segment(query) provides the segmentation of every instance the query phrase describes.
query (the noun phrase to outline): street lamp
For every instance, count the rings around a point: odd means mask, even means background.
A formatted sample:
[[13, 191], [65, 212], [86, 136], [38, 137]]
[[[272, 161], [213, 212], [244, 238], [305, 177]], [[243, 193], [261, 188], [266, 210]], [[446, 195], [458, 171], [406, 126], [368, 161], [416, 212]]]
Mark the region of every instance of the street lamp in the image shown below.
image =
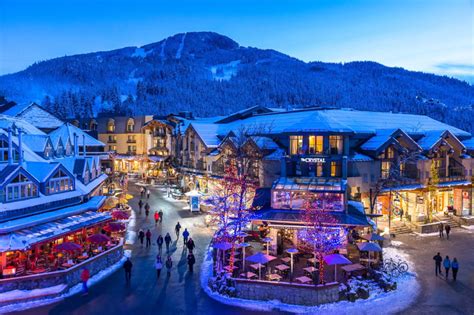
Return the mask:
[[294, 270], [293, 266], [294, 262], [293, 264], [293, 255], [299, 252], [298, 251], [296, 248], [291, 248], [286, 250], [288, 254], [289, 253], [291, 257], [290, 269], [291, 273], [290, 272], [291, 276], [291, 280], [292, 280], [293, 274], [293, 268]]
[[246, 247], [251, 246], [249, 243], [242, 243], [238, 244], [238, 247], [242, 248], [243, 258], [242, 262], [243, 264], [243, 270], [245, 273], [245, 259], [246, 251]]
[[266, 237], [261, 240], [264, 241], [267, 245], [266, 254], [269, 255], [269, 244], [273, 239], [270, 237]]

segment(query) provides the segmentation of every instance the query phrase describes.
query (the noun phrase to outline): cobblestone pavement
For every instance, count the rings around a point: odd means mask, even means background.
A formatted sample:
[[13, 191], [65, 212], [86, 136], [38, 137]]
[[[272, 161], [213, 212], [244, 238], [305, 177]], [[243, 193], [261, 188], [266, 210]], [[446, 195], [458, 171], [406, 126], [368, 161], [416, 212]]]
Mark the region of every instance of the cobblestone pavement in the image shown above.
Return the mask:
[[[401, 235], [395, 239], [403, 242], [400, 248], [410, 254], [422, 288], [419, 296], [414, 304], [400, 314], [474, 314], [474, 232], [459, 228], [456, 228], [451, 231], [450, 240], [442, 239], [436, 236]], [[447, 254], [451, 259], [455, 257], [459, 260], [460, 267], [456, 283], [453, 281], [450, 272], [450, 278], [446, 281], [444, 277], [444, 267], [443, 270], [443, 276], [435, 276], [434, 264], [433, 257], [438, 251], [444, 258]]]

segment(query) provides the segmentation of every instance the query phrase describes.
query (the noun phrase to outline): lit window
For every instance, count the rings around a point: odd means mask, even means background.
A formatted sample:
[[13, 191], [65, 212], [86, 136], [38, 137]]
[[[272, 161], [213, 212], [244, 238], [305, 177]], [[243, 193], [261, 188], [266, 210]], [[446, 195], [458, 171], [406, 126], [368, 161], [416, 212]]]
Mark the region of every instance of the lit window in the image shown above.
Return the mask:
[[127, 122], [127, 132], [133, 132], [134, 130], [134, 120], [131, 118], [129, 118]]
[[393, 148], [394, 147], [389, 147], [387, 148], [386, 157], [388, 159], [392, 159], [394, 158], [394, 154], [395, 152]]
[[[0, 162], [4, 162], [8, 161], [8, 141], [4, 140], [0, 140]], [[20, 159], [19, 158], [18, 151], [15, 149], [13, 149], [13, 161], [16, 162]]]
[[115, 132], [115, 123], [113, 119], [109, 119], [107, 126], [107, 132]]
[[73, 184], [72, 180], [64, 171], [60, 169], [56, 173], [49, 181], [46, 186], [46, 193], [48, 194], [52, 194], [60, 192], [68, 191], [73, 190]]
[[301, 153], [303, 146], [303, 136], [290, 136], [290, 154], [293, 155], [301, 154], [302, 152]]
[[13, 201], [17, 200], [26, 199], [38, 196], [38, 189], [35, 183], [32, 182], [29, 178], [24, 175], [20, 173], [17, 177], [12, 180], [4, 189], [5, 201]]
[[391, 162], [389, 161], [382, 161], [381, 164], [381, 177], [384, 179], [388, 178], [390, 174], [391, 164]]
[[331, 161], [331, 177], [340, 177], [341, 175], [341, 163], [338, 161]]
[[329, 141], [331, 154], [342, 154], [343, 152], [343, 136], [337, 135], [333, 135], [329, 136]]
[[309, 136], [309, 153], [312, 154], [319, 154], [323, 153], [323, 136]]

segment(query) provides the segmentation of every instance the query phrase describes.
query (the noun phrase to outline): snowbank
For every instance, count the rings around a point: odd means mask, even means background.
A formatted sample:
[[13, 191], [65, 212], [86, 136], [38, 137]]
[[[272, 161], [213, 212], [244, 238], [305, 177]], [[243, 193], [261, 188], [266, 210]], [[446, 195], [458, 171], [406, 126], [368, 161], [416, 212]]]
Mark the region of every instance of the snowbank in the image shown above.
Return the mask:
[[259, 311], [279, 311], [297, 313], [311, 313], [324, 312], [324, 314], [391, 314], [399, 312], [407, 308], [416, 298], [420, 290], [420, 286], [416, 278], [416, 273], [412, 272], [414, 265], [407, 254], [395, 247], [384, 248], [384, 257], [389, 258], [401, 257], [410, 265], [410, 272], [396, 279], [398, 283], [396, 291], [385, 292], [378, 290], [371, 292], [371, 296], [366, 300], [358, 300], [354, 302], [345, 301], [317, 306], [312, 307], [286, 304], [276, 301], [254, 301], [227, 297], [211, 291], [207, 284], [212, 274], [212, 252], [209, 248], [201, 267], [201, 285], [204, 291], [212, 298], [224, 304]]

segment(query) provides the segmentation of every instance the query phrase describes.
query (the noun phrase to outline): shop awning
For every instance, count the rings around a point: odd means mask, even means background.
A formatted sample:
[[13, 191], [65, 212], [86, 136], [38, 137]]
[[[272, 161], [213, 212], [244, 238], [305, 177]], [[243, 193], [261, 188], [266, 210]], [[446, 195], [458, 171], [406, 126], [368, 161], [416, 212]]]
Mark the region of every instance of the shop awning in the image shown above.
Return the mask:
[[[305, 225], [304, 216], [304, 210], [292, 210], [282, 209], [264, 208], [253, 213], [252, 220], [256, 220], [261, 221], [277, 223], [287, 223], [293, 225], [297, 224], [303, 226]], [[367, 219], [364, 215], [356, 213], [351, 213], [352, 209], [349, 209], [348, 213], [342, 212], [328, 212], [334, 219], [335, 222], [326, 222], [329, 224], [334, 224], [356, 226], [369, 226]]]
[[447, 182], [439, 183], [437, 186], [440, 188], [446, 187], [461, 186], [470, 186], [472, 184], [471, 181], [450, 181], [452, 182]]
[[74, 215], [64, 218], [46, 223], [41, 224], [6, 234], [0, 236], [0, 252], [19, 250], [25, 250], [38, 243], [62, 236], [81, 229], [90, 226], [112, 219], [110, 213], [106, 212], [87, 211], [85, 213]]
[[381, 190], [381, 192], [400, 191], [411, 191], [415, 190], [422, 189], [426, 188], [426, 186], [421, 184], [410, 184], [408, 185], [399, 185], [388, 188], [385, 188]]

